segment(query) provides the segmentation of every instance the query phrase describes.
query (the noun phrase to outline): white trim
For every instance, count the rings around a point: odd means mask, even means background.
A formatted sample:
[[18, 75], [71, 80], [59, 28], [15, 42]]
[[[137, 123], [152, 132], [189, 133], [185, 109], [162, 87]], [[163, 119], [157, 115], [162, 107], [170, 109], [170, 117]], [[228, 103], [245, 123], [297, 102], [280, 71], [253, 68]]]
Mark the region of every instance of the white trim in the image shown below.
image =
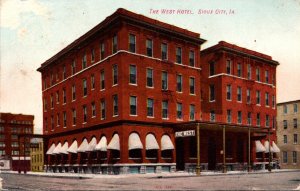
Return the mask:
[[[62, 83], [67, 80], [72, 78], [82, 73], [87, 70], [96, 66], [107, 60], [116, 55], [120, 53], [126, 53], [130, 54], [147, 58], [160, 61], [162, 62], [169, 61], [168, 59], [164, 60], [158, 58], [150, 57], [146, 55], [135, 53], [130, 52], [126, 50], [117, 50], [117, 52], [108, 56], [105, 58], [101, 60], [100, 60], [94, 64], [89, 66], [70, 76], [69, 76], [63, 80], [41, 91], [44, 92]], [[185, 67], [197, 70], [203, 70], [199, 67], [194, 67], [187, 65], [181, 64], [177, 64], [175, 65], [179, 65], [177, 66]], [[119, 84], [117, 84], [112, 85], [115, 86]], [[171, 62], [173, 63], [175, 64], [175, 63], [176, 62]], [[167, 52], [168, 54], [168, 51]]]
[[[231, 74], [223, 73], [218, 73], [220, 74], [213, 75], [208, 77], [208, 78], [212, 78], [220, 76], [227, 76], [236, 78], [249, 81], [254, 81], [252, 80], [247, 79], [249, 78], [239, 77]], [[270, 86], [274, 88], [277, 87], [272, 84], [258, 81], [257, 81], [255, 80], [254, 82]]]
[[[23, 160], [24, 160], [24, 156], [22, 157], [17, 157], [12, 157], [12, 160], [19, 160], [19, 159], [20, 158], [20, 160]], [[31, 160], [31, 157], [25, 157], [25, 161], [26, 160]]]

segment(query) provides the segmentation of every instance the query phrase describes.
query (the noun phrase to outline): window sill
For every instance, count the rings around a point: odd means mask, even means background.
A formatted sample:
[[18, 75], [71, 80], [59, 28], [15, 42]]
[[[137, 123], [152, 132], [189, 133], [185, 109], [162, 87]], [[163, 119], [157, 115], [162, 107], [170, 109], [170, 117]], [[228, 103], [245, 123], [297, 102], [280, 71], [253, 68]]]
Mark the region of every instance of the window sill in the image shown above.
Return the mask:
[[86, 122], [81, 123], [84, 125], [88, 123]]
[[211, 100], [208, 102], [212, 103], [217, 101], [216, 100]]
[[113, 84], [112, 87], [118, 86], [118, 84]]
[[134, 115], [130, 114], [129, 116], [134, 117], [138, 117], [138, 115]]
[[261, 104], [257, 104], [255, 105], [261, 107]]
[[153, 89], [154, 89], [154, 86], [146, 86], [146, 88]]
[[96, 118], [96, 116], [92, 116], [91, 118]]
[[242, 103], [242, 101], [237, 101], [237, 103]]
[[170, 157], [161, 157], [161, 159], [173, 159]]
[[104, 89], [100, 89], [100, 91], [105, 91], [105, 87]]
[[149, 160], [154, 160], [158, 158], [156, 157], [157, 158], [151, 157], [147, 157], [145, 158]]
[[76, 127], [76, 125], [71, 125], [74, 127]]
[[176, 121], [183, 121], [183, 119], [178, 119], [177, 117]]
[[152, 116], [147, 116], [147, 118], [154, 119], [156, 117]]
[[129, 84], [129, 85], [134, 86], [138, 86], [136, 82], [136, 84], [130, 83]]
[[226, 99], [226, 101], [233, 101], [230, 99]]
[[184, 92], [180, 91], [176, 91], [176, 93], [182, 94]]
[[118, 117], [120, 115], [113, 115], [113, 117]]
[[101, 118], [101, 120], [105, 120], [105, 118]]
[[192, 96], [196, 96], [196, 94], [192, 93], [191, 95], [191, 93], [188, 95]]
[[64, 127], [64, 129], [68, 127], [64, 126], [63, 129]]
[[169, 120], [169, 118], [162, 118], [162, 120]]
[[128, 159], [135, 160], [139, 160], [143, 158], [130, 158]]

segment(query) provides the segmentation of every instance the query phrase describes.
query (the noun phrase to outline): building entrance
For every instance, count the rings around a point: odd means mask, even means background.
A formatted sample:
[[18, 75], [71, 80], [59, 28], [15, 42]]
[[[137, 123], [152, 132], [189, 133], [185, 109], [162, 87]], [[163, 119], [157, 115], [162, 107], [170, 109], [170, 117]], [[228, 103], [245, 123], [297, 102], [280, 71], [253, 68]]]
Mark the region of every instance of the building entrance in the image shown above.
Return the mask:
[[208, 143], [208, 170], [215, 170], [216, 166], [216, 146], [215, 139], [213, 138], [209, 138]]
[[184, 170], [184, 152], [185, 154], [184, 149], [184, 142], [183, 138], [176, 138], [176, 166], [177, 170]]

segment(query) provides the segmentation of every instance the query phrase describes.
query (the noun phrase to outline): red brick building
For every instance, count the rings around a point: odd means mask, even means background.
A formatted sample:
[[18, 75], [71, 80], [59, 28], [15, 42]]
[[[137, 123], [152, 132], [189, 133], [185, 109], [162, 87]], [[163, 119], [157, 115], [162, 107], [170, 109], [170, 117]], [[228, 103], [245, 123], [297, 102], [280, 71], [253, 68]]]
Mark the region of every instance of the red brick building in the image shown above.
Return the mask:
[[174, 126], [179, 123], [200, 120], [200, 45], [206, 41], [200, 38], [200, 34], [192, 32], [133, 13], [123, 9], [119, 9], [95, 27], [48, 60], [44, 62], [38, 70], [42, 73], [43, 108], [43, 133], [49, 137], [46, 163], [49, 170], [58, 171], [82, 171], [87, 172], [118, 173], [155, 172], [175, 170], [176, 160], [174, 133]]
[[[11, 170], [17, 171], [19, 170], [26, 171], [30, 171], [30, 150], [29, 146], [30, 138], [25, 138], [24, 140], [24, 135], [33, 135], [33, 128], [34, 122], [33, 124], [34, 116], [32, 115], [14, 114], [8, 113], [0, 113], [0, 158], [7, 159], [11, 160]], [[25, 144], [23, 143], [25, 139]]]

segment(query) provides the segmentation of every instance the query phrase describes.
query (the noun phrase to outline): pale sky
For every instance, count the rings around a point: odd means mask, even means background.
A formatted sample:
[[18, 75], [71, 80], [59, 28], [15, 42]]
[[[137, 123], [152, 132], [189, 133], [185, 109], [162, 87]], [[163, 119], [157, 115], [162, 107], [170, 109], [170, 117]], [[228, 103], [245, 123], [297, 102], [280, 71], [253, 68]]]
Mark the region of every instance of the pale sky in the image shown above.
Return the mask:
[[[35, 116], [35, 133], [42, 133], [42, 106], [41, 75], [36, 70], [41, 64], [110, 15], [117, 9], [121, 7], [140, 14], [196, 32], [200, 33], [202, 38], [207, 40], [202, 49], [216, 44], [222, 40], [272, 56], [276, 60], [281, 64], [277, 69], [277, 102], [282, 102], [300, 99], [300, 0], [253, 0], [249, 1], [235, 0], [150, 0], [117, 0], [111, 1], [101, 0], [0, 0], [0, 112], [31, 114]], [[174, 14], [168, 15], [150, 13], [150, 9], [172, 9], [176, 10], [180, 9], [189, 10], [194, 14]], [[204, 15], [197, 13], [201, 10], [213, 10], [213, 14]], [[226, 10], [227, 14], [214, 14], [218, 10]], [[234, 14], [229, 14], [230, 10], [234, 10]]]

